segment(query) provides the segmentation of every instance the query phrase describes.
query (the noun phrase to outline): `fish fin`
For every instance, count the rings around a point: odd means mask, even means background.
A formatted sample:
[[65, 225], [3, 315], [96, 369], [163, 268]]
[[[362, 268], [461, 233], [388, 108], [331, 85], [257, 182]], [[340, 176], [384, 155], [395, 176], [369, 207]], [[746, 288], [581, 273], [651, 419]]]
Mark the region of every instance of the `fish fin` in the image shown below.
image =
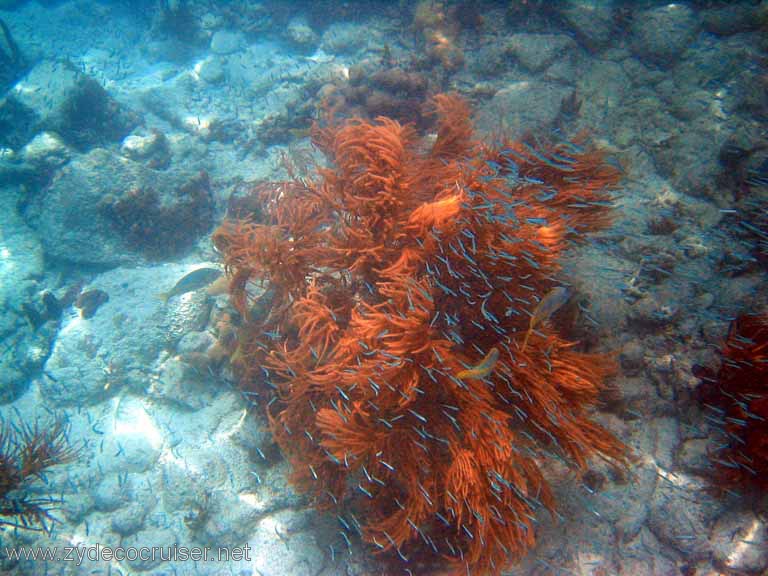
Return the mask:
[[529, 338], [533, 330], [533, 326], [530, 326], [526, 334], [521, 348], [520, 353], [524, 353]]
[[163, 293], [159, 293], [155, 295], [155, 296], [163, 302], [163, 304], [167, 304], [167, 303], [170, 298], [171, 294], [169, 292], [165, 292]]

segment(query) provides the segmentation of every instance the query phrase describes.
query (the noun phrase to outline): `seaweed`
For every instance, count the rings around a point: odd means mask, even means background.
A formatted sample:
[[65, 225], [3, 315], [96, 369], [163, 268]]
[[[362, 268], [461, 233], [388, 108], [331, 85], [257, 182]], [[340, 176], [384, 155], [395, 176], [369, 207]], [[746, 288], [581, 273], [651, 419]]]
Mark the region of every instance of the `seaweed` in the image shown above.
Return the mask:
[[20, 419], [16, 422], [0, 420], [0, 529], [4, 526], [50, 533], [55, 519], [51, 513], [62, 501], [52, 497], [32, 495], [30, 490], [35, 481], [46, 481], [45, 472], [50, 467], [75, 460], [79, 453], [79, 449], [71, 445], [67, 436], [67, 429], [62, 420], [57, 419], [51, 426], [41, 427], [38, 422], [32, 425]]

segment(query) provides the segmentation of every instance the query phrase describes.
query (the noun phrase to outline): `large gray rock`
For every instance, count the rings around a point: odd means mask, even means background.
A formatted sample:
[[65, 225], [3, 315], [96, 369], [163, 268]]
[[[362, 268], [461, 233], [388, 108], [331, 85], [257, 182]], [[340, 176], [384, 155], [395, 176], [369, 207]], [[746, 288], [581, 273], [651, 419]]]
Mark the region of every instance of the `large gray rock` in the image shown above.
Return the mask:
[[71, 151], [56, 133], [48, 132], [41, 132], [32, 139], [21, 151], [21, 157], [24, 162], [37, 169], [46, 172], [55, 168], [68, 162], [71, 156]]
[[44, 271], [43, 253], [40, 241], [18, 213], [16, 206], [20, 199], [18, 191], [13, 187], [0, 188], [0, 259], [0, 310], [15, 306], [30, 295], [35, 285], [35, 278], [41, 277]]
[[509, 38], [507, 46], [510, 52], [524, 67], [531, 71], [536, 72], [543, 70], [549, 66], [567, 50], [573, 50], [576, 45], [572, 38], [565, 35], [553, 34], [537, 34], [522, 33], [513, 35]]
[[220, 55], [227, 55], [241, 50], [245, 44], [245, 41], [241, 33], [225, 30], [219, 30], [212, 35], [210, 46], [211, 52]]
[[138, 122], [137, 116], [117, 103], [96, 80], [86, 75], [69, 63], [50, 60], [44, 60], [38, 64], [9, 91], [8, 95], [0, 104], [0, 144], [16, 148], [24, 145], [39, 131], [46, 130], [58, 133], [68, 144], [82, 150], [104, 143], [118, 141], [128, 133]]
[[480, 132], [495, 133], [501, 128], [509, 129], [511, 136], [519, 136], [529, 131], [545, 128], [552, 124], [558, 116], [563, 99], [571, 94], [571, 90], [562, 86], [535, 81], [519, 81], [511, 84], [497, 92], [491, 100], [478, 111], [476, 126]]
[[322, 36], [321, 47], [325, 52], [332, 54], [351, 54], [367, 48], [370, 44], [374, 44], [381, 39], [381, 33], [373, 27], [351, 22], [337, 22], [330, 25], [325, 31]]
[[568, 1], [553, 4], [577, 34], [581, 43], [591, 50], [598, 49], [607, 46], [610, 42], [614, 31], [615, 15], [613, 1], [583, 0], [566, 0]]
[[316, 32], [312, 29], [304, 18], [298, 17], [294, 17], [289, 23], [285, 32], [288, 39], [299, 48], [312, 48], [318, 43], [319, 38]]
[[663, 68], [671, 67], [680, 59], [683, 53], [694, 40], [699, 29], [699, 18], [691, 8], [682, 3], [671, 3], [664, 6], [643, 11], [635, 15], [632, 26], [631, 48], [638, 57]]
[[73, 161], [55, 174], [50, 184], [33, 198], [27, 211], [29, 221], [42, 237], [47, 256], [64, 261], [111, 266], [169, 257], [184, 251], [211, 226], [211, 198], [206, 174], [193, 175], [176, 171], [159, 172], [102, 149], [96, 149]]
[[90, 288], [97, 288], [109, 294], [109, 300], [102, 304], [91, 318], [86, 319], [74, 313], [64, 320], [52, 352], [45, 365], [45, 376], [38, 383], [45, 399], [58, 405], [85, 405], [98, 403], [123, 389], [129, 389], [143, 394], [158, 376], [156, 366], [164, 350], [172, 348], [182, 335], [202, 328], [208, 318], [209, 306], [204, 296], [198, 298], [190, 294], [183, 298], [173, 298], [165, 305], [157, 294], [170, 290], [178, 280], [197, 266], [169, 265], [142, 268], [118, 269], [107, 272], [96, 278]]
[[714, 452], [716, 448], [716, 442], [706, 438], [690, 438], [681, 443], [677, 452], [676, 458], [677, 462], [685, 471], [702, 476], [712, 475], [713, 467], [709, 454]]
[[[734, 2], [729, 5], [715, 6], [708, 8], [702, 12], [703, 23], [705, 28], [712, 33], [719, 35], [730, 35], [753, 30], [758, 29], [761, 25], [764, 16], [761, 16], [761, 8], [754, 6], [749, 3], [738, 3]], [[763, 7], [763, 13], [767, 8]]]
[[725, 512], [717, 521], [712, 530], [712, 536], [715, 564], [729, 573], [738, 574], [764, 574], [768, 567], [768, 527], [765, 519], [751, 510], [740, 510], [732, 509]]
[[225, 79], [225, 69], [221, 58], [215, 56], [206, 59], [199, 65], [198, 70], [199, 75], [207, 84], [217, 84], [221, 82]]
[[[242, 563], [239, 567], [249, 573], [267, 576], [306, 576], [329, 573], [340, 574], [348, 572], [329, 557], [328, 550], [321, 547], [321, 540], [326, 539], [333, 525], [326, 521], [324, 526], [318, 526], [324, 521], [312, 512], [284, 510], [272, 516], [266, 521], [259, 523], [247, 542], [251, 550], [260, 552], [252, 555], [252, 563]], [[339, 541], [336, 561], [344, 558], [346, 551], [343, 544]], [[275, 525], [283, 528], [277, 531], [280, 537], [276, 539], [272, 536], [276, 532]]]
[[57, 317], [50, 317], [38, 294], [38, 279], [44, 275], [43, 249], [34, 232], [24, 222], [16, 210], [17, 192], [12, 188], [2, 188], [0, 192], [0, 404], [12, 401], [25, 392], [30, 377], [41, 368], [50, 351], [51, 343], [55, 334]]
[[694, 562], [703, 560], [711, 556], [713, 545], [708, 536], [708, 527], [711, 526], [721, 511], [720, 503], [707, 492], [707, 485], [698, 479], [679, 472], [660, 469], [660, 479], [657, 489], [648, 502], [649, 512], [647, 526], [661, 542], [674, 549]]

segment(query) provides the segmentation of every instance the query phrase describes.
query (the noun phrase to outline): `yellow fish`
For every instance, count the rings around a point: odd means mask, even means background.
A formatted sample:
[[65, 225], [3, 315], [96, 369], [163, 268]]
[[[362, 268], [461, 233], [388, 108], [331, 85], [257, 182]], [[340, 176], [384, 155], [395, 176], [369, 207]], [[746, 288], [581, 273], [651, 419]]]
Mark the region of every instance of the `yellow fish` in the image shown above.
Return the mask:
[[480, 363], [468, 369], [462, 370], [455, 375], [460, 379], [470, 378], [475, 379], [480, 379], [484, 378], [490, 374], [494, 368], [499, 358], [499, 350], [494, 346], [486, 355]]
[[542, 322], [548, 319], [568, 301], [571, 295], [571, 291], [566, 287], [562, 286], [556, 286], [550, 290], [544, 298], [537, 304], [529, 323], [529, 327], [524, 339], [521, 352], [524, 352], [530, 335], [536, 326]]

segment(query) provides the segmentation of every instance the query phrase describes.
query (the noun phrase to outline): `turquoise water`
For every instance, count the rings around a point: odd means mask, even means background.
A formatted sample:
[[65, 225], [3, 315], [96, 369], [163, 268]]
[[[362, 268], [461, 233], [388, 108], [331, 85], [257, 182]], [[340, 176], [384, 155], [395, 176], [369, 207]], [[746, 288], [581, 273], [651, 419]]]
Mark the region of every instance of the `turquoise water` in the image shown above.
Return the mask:
[[[0, 572], [10, 574], [241, 574], [245, 575], [448, 574], [583, 575], [764, 574], [768, 568], [768, 511], [765, 492], [764, 330], [749, 323], [766, 315], [768, 51], [766, 2], [267, 2], [69, 0], [57, 2], [0, 2], [0, 496]], [[438, 94], [452, 94], [468, 108], [441, 115]], [[431, 345], [393, 352], [399, 325], [403, 337]], [[219, 226], [245, 219], [254, 226], [251, 236]], [[401, 531], [381, 527], [396, 516]]]

